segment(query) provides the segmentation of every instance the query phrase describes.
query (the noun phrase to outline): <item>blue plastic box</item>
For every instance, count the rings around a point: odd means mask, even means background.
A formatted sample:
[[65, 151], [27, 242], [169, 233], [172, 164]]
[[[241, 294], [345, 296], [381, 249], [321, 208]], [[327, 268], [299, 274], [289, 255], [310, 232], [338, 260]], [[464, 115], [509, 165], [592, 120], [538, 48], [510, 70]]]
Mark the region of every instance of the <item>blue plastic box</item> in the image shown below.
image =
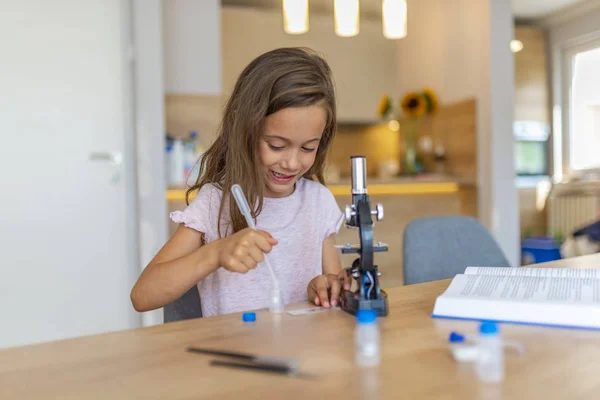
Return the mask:
[[531, 237], [525, 239], [522, 241], [521, 260], [522, 265], [526, 265], [531, 264], [552, 261], [562, 259], [560, 252], [560, 243], [551, 237]]

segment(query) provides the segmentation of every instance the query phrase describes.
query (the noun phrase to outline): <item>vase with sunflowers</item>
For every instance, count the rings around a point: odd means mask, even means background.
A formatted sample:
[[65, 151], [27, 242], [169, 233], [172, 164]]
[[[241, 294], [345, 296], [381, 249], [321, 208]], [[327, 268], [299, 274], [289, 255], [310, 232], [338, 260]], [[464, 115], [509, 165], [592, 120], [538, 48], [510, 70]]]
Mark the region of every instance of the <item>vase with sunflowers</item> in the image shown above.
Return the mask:
[[437, 96], [431, 89], [426, 88], [419, 92], [412, 91], [405, 94], [400, 100], [400, 106], [398, 110], [394, 110], [390, 97], [387, 95], [382, 96], [378, 110], [379, 116], [383, 119], [391, 119], [399, 122], [395, 125], [400, 127], [400, 131], [405, 145], [406, 151], [402, 164], [402, 170], [404, 175], [415, 175], [423, 171], [423, 167], [418, 158], [417, 146], [419, 135], [419, 127], [422, 118], [427, 115], [432, 115], [436, 113], [439, 107]]

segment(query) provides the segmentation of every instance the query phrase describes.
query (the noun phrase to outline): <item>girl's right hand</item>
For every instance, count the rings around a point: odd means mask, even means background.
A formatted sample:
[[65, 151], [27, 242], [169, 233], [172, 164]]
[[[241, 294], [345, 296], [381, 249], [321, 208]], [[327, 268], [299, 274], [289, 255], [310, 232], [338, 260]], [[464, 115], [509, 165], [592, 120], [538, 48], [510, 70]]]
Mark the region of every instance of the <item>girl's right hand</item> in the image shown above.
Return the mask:
[[279, 242], [267, 232], [250, 228], [246, 228], [230, 236], [222, 239], [222, 243], [219, 252], [219, 265], [231, 272], [245, 273], [252, 269], [256, 268], [257, 264], [264, 260], [264, 253], [269, 253], [274, 245]]

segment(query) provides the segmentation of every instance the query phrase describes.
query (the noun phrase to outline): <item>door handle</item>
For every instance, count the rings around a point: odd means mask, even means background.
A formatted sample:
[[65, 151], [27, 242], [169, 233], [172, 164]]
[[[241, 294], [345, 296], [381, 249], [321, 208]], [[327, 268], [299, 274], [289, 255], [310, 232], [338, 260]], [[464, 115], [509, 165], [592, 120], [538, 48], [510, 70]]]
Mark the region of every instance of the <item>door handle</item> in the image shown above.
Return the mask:
[[[99, 161], [108, 162], [115, 166], [122, 164], [123, 158], [122, 153], [115, 151], [106, 151], [104, 152], [93, 152], [89, 154], [89, 159], [93, 161]], [[121, 174], [120, 171], [115, 171], [112, 176], [110, 182], [115, 185], [119, 183], [121, 178]]]
[[107, 151], [105, 152], [92, 152], [89, 156], [90, 160], [95, 161], [104, 161], [109, 162], [114, 165], [119, 165], [123, 162], [123, 157], [121, 153], [116, 151]]

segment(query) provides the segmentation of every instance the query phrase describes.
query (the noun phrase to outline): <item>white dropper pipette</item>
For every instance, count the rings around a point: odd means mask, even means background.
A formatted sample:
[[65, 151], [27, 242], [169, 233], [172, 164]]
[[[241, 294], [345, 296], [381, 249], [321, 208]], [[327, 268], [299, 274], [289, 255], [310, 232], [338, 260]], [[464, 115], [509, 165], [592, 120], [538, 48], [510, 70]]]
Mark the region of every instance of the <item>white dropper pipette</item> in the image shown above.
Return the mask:
[[[270, 263], [267, 254], [264, 254], [264, 261], [269, 271], [271, 277], [272, 285], [269, 298], [269, 311], [276, 313], [280, 313], [284, 311], [283, 295], [280, 289], [278, 280]], [[233, 196], [242, 214], [245, 218], [249, 227], [256, 230], [256, 226], [253, 219], [248, 203], [240, 185], [234, 184], [232, 187]]]

